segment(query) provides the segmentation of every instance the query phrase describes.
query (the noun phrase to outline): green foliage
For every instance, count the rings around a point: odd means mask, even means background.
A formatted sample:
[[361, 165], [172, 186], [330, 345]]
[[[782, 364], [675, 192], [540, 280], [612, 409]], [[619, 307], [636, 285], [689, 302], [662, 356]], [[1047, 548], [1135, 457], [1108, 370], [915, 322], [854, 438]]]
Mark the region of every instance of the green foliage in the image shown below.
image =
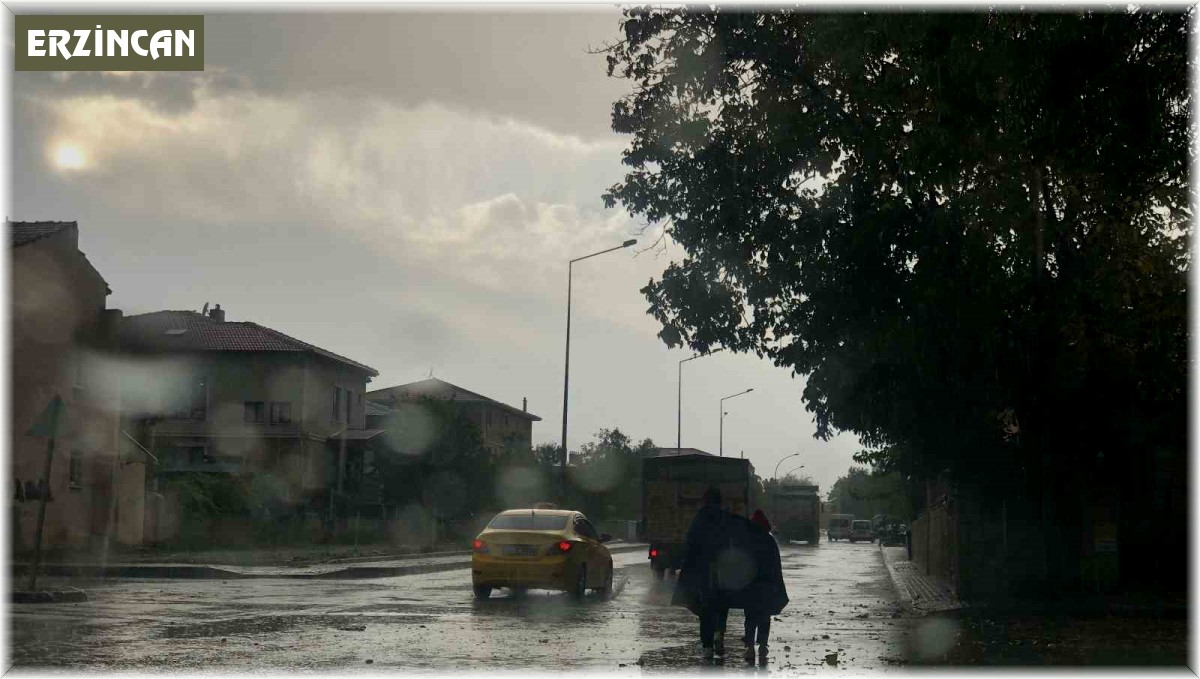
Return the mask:
[[1105, 457], [1116, 471], [1155, 444], [1182, 454], [1186, 430], [1188, 169], [1191, 135], [1187, 59], [1190, 13], [1147, 10], [1026, 14], [722, 12], [638, 8], [625, 10], [624, 39], [607, 50], [609, 75], [630, 80], [631, 93], [613, 106], [613, 128], [632, 137], [623, 159], [630, 171], [604, 198], [660, 226], [687, 254], [643, 289], [666, 343], [704, 351], [720, 346], [765, 357], [807, 378], [803, 396], [821, 438], [852, 431], [870, 448], [856, 459], [882, 470], [931, 476], [947, 469], [984, 491], [1005, 492], [1021, 481], [1047, 489], [1065, 474]]
[[798, 475], [793, 471], [779, 478], [766, 481], [764, 485], [768, 490], [778, 486], [791, 485], [816, 485], [811, 476], [807, 475]]
[[838, 479], [828, 493], [828, 500], [832, 506], [832, 513], [851, 514], [861, 519], [868, 519], [880, 514], [899, 519], [907, 520], [912, 517], [913, 509], [911, 505], [908, 485], [898, 473], [871, 471], [862, 467], [852, 466], [845, 475]]
[[655, 454], [657, 447], [649, 438], [635, 444], [633, 440], [617, 428], [599, 430], [594, 441], [582, 445], [578, 454], [578, 464], [570, 469], [567, 500], [597, 521], [607, 519], [635, 520], [641, 514], [641, 460], [646, 456]]
[[794, 472], [789, 472], [782, 477], [764, 480], [757, 475], [751, 489], [752, 497], [752, 506], [757, 508], [766, 507], [766, 496], [777, 488], [784, 485], [817, 485], [815, 481], [808, 475], [797, 476]]
[[450, 402], [429, 398], [397, 404], [394, 416], [382, 426], [388, 432], [374, 447], [374, 472], [379, 482], [384, 502], [395, 505], [419, 504], [432, 509], [443, 519], [467, 517], [482, 508], [491, 507], [494, 489], [495, 463], [483, 447], [479, 430], [460, 409]]
[[249, 490], [244, 483], [235, 477], [223, 474], [197, 473], [181, 474], [169, 482], [173, 490], [178, 494], [180, 510], [185, 523], [210, 519], [239, 517], [248, 514], [252, 506]]

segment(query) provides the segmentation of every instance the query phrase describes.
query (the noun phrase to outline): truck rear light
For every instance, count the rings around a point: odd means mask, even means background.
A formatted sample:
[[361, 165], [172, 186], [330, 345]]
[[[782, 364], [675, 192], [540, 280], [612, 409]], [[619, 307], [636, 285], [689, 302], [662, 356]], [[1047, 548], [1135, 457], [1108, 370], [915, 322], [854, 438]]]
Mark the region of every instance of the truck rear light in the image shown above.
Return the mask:
[[657, 558], [658, 554], [659, 553], [657, 549], [651, 549], [650, 548], [649, 553], [650, 558]]

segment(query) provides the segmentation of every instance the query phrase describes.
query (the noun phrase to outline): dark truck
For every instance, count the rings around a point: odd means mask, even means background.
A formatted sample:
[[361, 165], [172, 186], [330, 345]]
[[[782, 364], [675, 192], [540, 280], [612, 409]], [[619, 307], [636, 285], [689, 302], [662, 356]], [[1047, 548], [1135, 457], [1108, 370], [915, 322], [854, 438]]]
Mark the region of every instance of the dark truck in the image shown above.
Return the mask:
[[695, 449], [660, 449], [659, 455], [642, 459], [642, 506], [641, 539], [649, 544], [650, 565], [656, 579], [662, 579], [667, 571], [678, 571], [682, 564], [684, 540], [688, 527], [701, 506], [703, 493], [711, 485], [721, 489], [723, 508], [746, 517], [751, 511], [751, 487], [754, 477], [752, 465], [746, 459], [718, 457]]
[[807, 541], [812, 545], [818, 545], [821, 521], [821, 504], [819, 496], [819, 487], [815, 485], [783, 485], [775, 488], [767, 494], [765, 510], [776, 534], [781, 540]]

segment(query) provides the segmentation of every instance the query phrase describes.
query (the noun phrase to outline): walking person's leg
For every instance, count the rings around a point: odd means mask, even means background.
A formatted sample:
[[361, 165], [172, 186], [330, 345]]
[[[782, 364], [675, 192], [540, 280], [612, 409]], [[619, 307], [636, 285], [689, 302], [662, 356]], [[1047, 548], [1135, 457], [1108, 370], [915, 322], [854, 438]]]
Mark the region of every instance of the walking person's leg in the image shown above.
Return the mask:
[[700, 631], [701, 643], [706, 657], [710, 657], [713, 652], [713, 646], [715, 622], [713, 612], [710, 606], [706, 606], [701, 609], [699, 614], [700, 622]]
[[762, 614], [759, 619], [757, 629], [757, 642], [759, 646], [759, 655], [765, 657], [768, 651], [768, 643], [771, 620], [771, 615]]
[[714, 629], [713, 640], [714, 650], [717, 656], [724, 656], [724, 640], [729, 609], [728, 605], [722, 602], [714, 606]]
[[744, 657], [746, 661], [750, 662], [754, 660], [754, 643], [757, 625], [758, 614], [752, 609], [748, 607], [745, 612], [744, 634], [743, 638], [744, 648]]

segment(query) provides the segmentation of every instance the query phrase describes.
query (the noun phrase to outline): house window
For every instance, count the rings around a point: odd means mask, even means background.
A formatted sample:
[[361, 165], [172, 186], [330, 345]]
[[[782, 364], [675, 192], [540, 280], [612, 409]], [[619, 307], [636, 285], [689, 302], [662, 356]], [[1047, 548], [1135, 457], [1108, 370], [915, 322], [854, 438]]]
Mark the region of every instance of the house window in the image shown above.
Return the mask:
[[491, 410], [487, 410], [485, 416], [485, 423], [486, 427], [490, 428], [492, 424], [492, 414]]
[[69, 485], [71, 489], [76, 490], [82, 488], [83, 464], [83, 451], [78, 449], [73, 449], [70, 454], [69, 465]]
[[186, 452], [188, 466], [198, 466], [208, 464], [213, 464], [215, 461], [215, 457], [209, 455], [206, 448], [202, 446], [183, 447], [182, 450]]
[[270, 410], [270, 424], [286, 424], [291, 423], [290, 411], [291, 407], [291, 402], [272, 402]]
[[164, 450], [162, 461], [162, 466], [165, 471], [197, 471], [216, 463], [216, 458], [209, 453], [205, 446], [185, 446], [172, 446]]
[[244, 402], [244, 423], [263, 423], [265, 414], [264, 409], [264, 402]]
[[203, 377], [198, 377], [192, 382], [190, 392], [191, 419], [201, 421], [206, 420], [207, 392], [207, 380]]
[[340, 421], [341, 408], [342, 390], [340, 387], [335, 387], [333, 395], [333, 405], [332, 420], [336, 422]]
[[169, 416], [174, 419], [189, 419], [201, 421], [206, 420], [207, 404], [207, 379], [201, 376], [192, 378], [178, 386], [170, 398], [166, 409]]
[[351, 415], [352, 399], [353, 393], [351, 390], [347, 390], [346, 396], [345, 409], [345, 422], [350, 423], [351, 419]]

